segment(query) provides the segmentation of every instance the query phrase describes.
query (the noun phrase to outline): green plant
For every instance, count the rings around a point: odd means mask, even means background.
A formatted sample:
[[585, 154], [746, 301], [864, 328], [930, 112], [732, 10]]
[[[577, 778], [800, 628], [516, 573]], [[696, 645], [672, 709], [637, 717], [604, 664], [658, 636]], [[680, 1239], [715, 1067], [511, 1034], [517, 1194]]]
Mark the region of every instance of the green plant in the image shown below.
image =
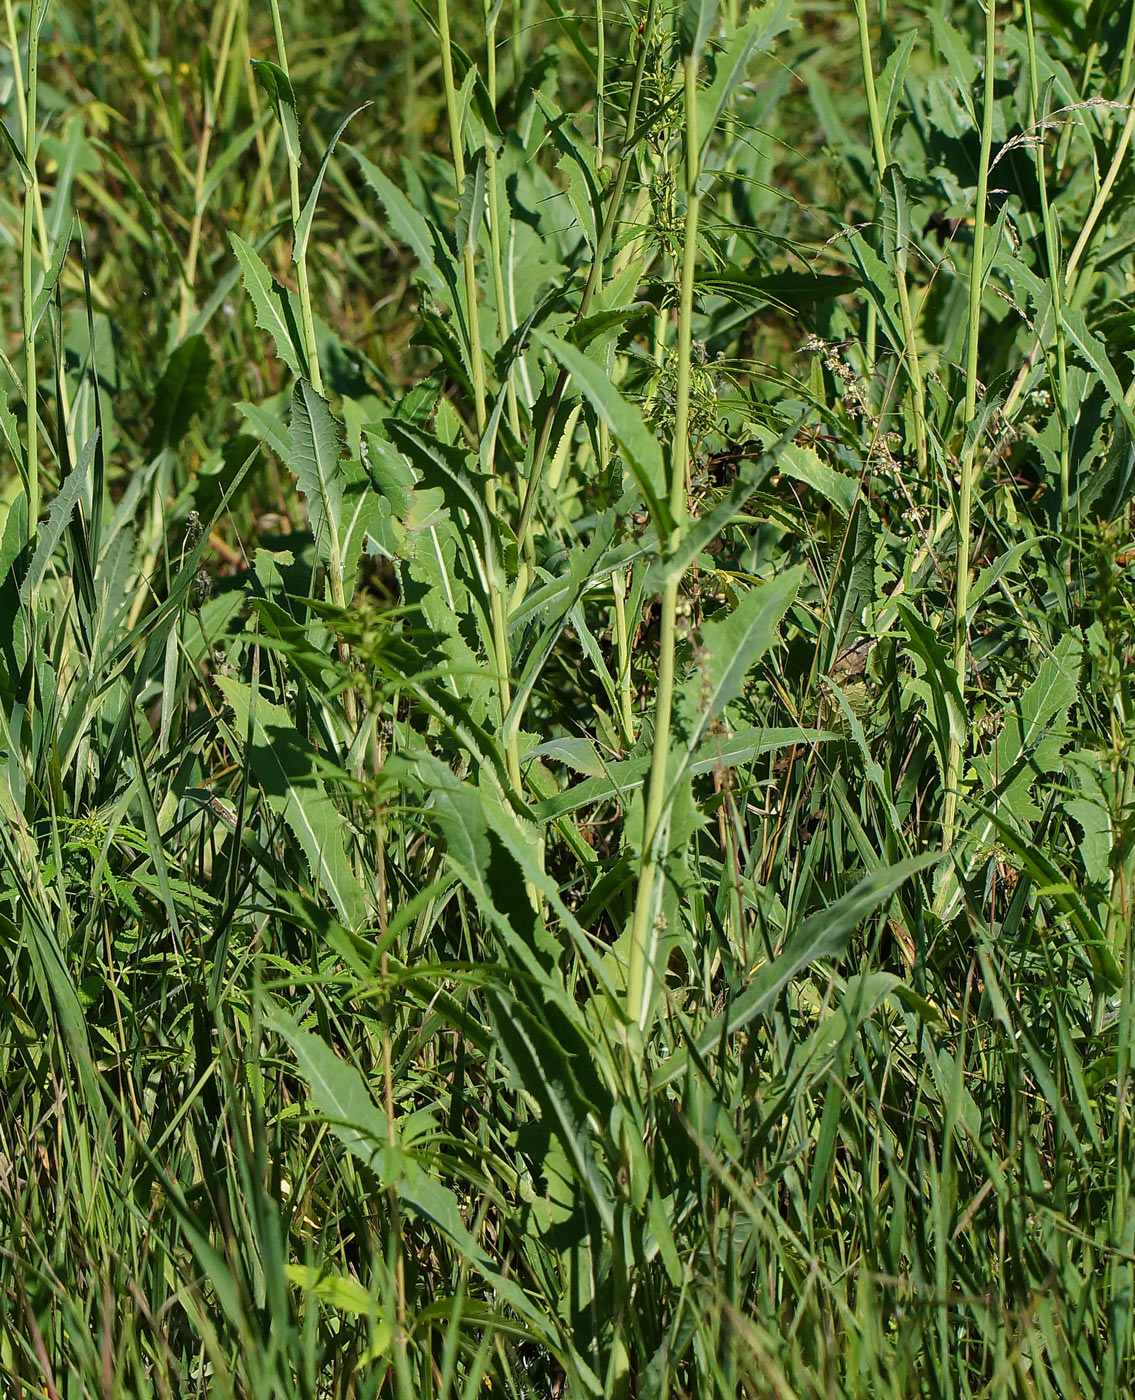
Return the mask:
[[13, 1394], [271, 1397], [573, 1396], [1120, 1397], [1131, 1391], [1132, 790], [1130, 676], [1133, 418], [1129, 151], [1135, 24], [1114, 4], [743, 6], [631, 0], [578, 12], [538, 0], [480, 7], [68, 4], [6, 4], [6, 148], [17, 177], [0, 201], [8, 284], [0, 428], [11, 462], [0, 491], [0, 1374]]

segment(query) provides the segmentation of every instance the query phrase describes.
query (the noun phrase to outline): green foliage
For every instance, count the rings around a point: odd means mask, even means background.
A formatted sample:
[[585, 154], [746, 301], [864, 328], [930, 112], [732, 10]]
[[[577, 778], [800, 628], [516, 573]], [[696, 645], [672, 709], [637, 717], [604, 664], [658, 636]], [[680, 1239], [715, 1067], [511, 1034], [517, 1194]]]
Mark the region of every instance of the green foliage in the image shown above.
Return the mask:
[[845, 1397], [849, 1400], [1125, 1396], [1135, 1389], [1131, 1100], [1135, 849], [1131, 154], [1135, 29], [1117, 4], [982, 7], [625, 2], [570, 12], [556, 0], [499, 5], [153, 6], [13, 4], [2, 55], [6, 304], [0, 399], [0, 1025], [0, 1392], [24, 1395], [248, 1398]]

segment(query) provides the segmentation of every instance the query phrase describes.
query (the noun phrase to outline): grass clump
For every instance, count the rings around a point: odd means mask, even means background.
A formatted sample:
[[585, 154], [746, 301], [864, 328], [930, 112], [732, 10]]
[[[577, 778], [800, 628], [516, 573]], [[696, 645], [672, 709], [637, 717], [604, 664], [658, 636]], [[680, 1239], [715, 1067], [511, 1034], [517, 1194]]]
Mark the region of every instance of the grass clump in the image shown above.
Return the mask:
[[1131, 142], [1135, 28], [1116, 4], [753, 6], [627, 0], [573, 12], [529, 0], [490, 7], [75, 4], [6, 5], [3, 482], [0, 534], [0, 1077], [0, 1374], [12, 1395], [206, 1397], [1120, 1397], [1132, 1392], [1132, 583]]

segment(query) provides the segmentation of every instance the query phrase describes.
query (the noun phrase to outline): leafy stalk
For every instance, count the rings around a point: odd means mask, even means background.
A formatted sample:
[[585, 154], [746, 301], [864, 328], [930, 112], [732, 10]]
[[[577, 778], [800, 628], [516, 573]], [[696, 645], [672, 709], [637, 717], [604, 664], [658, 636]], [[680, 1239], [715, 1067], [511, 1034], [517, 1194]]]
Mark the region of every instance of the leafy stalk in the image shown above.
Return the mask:
[[[983, 117], [975, 210], [974, 244], [969, 286], [963, 420], [968, 429], [975, 417], [978, 387], [978, 354], [983, 284], [988, 185], [993, 132], [996, 42], [996, 0], [987, 0], [985, 10]], [[958, 692], [963, 704], [959, 724], [964, 724], [964, 702], [967, 682], [968, 636], [967, 618], [971, 581], [971, 540], [973, 495], [976, 487], [978, 434], [969, 434], [963, 453], [958, 498], [956, 580], [955, 585], [955, 631], [953, 660]], [[948, 851], [954, 845], [963, 755], [967, 735], [951, 724], [946, 770], [943, 821], [943, 844]]]
[[[621, 211], [627, 182], [635, 157], [634, 134], [637, 128], [647, 55], [653, 42], [657, 0], [649, 0], [640, 38], [630, 96], [628, 102], [623, 151], [598, 235], [594, 256], [576, 314], [576, 321], [582, 320], [589, 312], [592, 300], [601, 283], [603, 267]], [[569, 379], [569, 372], [560, 368], [536, 441], [517, 530], [518, 544], [521, 551], [526, 541], [543, 476], [544, 467], [554, 421]]]
[[[33, 262], [35, 248], [33, 222], [37, 183], [37, 125], [39, 37], [49, 0], [32, 0], [28, 27], [23, 155], [24, 179], [22, 202], [22, 323], [24, 358], [26, 457], [24, 482], [28, 503], [27, 538], [33, 540], [37, 532], [41, 498], [38, 462], [37, 376], [35, 344]], [[14, 67], [18, 72], [18, 52], [12, 54]]]
[[[659, 662], [652, 758], [646, 798], [642, 856], [631, 927], [626, 1009], [628, 1020], [642, 1032], [646, 1030], [653, 991], [660, 874], [669, 822], [668, 766], [674, 693], [678, 595], [681, 579], [677, 570], [669, 571], [660, 598]], [[686, 205], [683, 234], [678, 327], [675, 418], [670, 458], [669, 505], [673, 526], [670, 538], [660, 544], [664, 552], [674, 544], [686, 517], [689, 462], [689, 426], [693, 301], [700, 209], [701, 139], [698, 120], [697, 49], [682, 59], [685, 124]]]
[[[897, 241], [895, 276], [904, 341], [904, 356], [914, 396], [916, 457], [920, 473], [925, 473], [928, 455], [925, 393], [921, 362], [916, 340], [915, 321], [910, 304], [905, 249], [900, 230]], [[865, 0], [855, 0], [861, 62], [879, 193], [881, 194], [889, 163], [889, 158], [878, 102], [871, 50], [870, 32]], [[874, 364], [873, 344], [869, 350], [869, 361]]]
[[[288, 161], [290, 205], [293, 234], [293, 251], [307, 363], [311, 382], [319, 396], [324, 395], [318, 357], [307, 265], [306, 244], [300, 239], [301, 205], [299, 178], [300, 156], [298, 141], [288, 123], [283, 122]], [[270, 0], [276, 46], [280, 67], [290, 85], [290, 75], [278, 0]]]
[[230, 0], [225, 15], [213, 86], [204, 92], [204, 111], [195, 170], [193, 212], [187, 249], [178, 320], [178, 339], [184, 338], [192, 307], [204, 214], [203, 191], [208, 169], [208, 158], [232, 48], [234, 30], [242, 0]]
[[[461, 250], [465, 288], [470, 367], [478, 441], [485, 467], [485, 501], [490, 517], [497, 517], [498, 504], [494, 443], [485, 443], [487, 424], [485, 369], [479, 322], [479, 299], [476, 270], [476, 221], [478, 214], [475, 205], [470, 215], [471, 224]], [[454, 74], [448, 0], [438, 0], [438, 19], [443, 83], [458, 204], [465, 194], [467, 171]], [[497, 687], [502, 725], [511, 708], [511, 664], [504, 599], [504, 583], [493, 560], [489, 560], [487, 582]], [[519, 792], [521, 777], [516, 726], [505, 725], [503, 735], [509, 779]], [[490, 190], [495, 186], [495, 158], [490, 167]], [[498, 286], [498, 306], [503, 302], [503, 285]], [[499, 231], [499, 218], [490, 213], [490, 219]]]

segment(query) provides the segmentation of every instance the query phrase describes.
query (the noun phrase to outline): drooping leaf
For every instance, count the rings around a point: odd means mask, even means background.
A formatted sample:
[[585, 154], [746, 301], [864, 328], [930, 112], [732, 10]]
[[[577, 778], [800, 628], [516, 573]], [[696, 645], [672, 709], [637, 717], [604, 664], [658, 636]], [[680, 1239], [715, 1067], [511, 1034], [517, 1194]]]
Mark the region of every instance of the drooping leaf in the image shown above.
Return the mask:
[[297, 107], [294, 90], [288, 76], [280, 66], [268, 60], [254, 60], [252, 64], [254, 74], [271, 101], [284, 134], [285, 146], [289, 160], [298, 166], [300, 158], [300, 144]]

